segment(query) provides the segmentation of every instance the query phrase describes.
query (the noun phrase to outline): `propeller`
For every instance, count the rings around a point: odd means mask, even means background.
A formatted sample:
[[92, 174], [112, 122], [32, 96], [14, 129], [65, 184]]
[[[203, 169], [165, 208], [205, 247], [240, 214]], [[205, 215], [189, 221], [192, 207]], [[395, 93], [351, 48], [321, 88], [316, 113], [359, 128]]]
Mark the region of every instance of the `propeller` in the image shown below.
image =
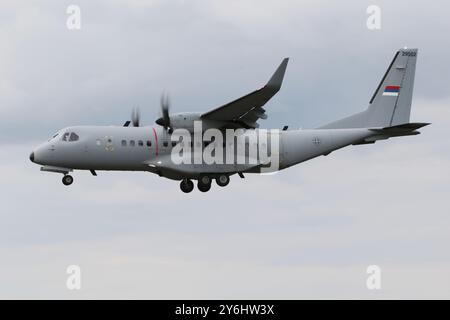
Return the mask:
[[140, 123], [140, 111], [139, 107], [134, 107], [132, 110], [131, 119], [132, 125], [135, 127], [139, 127]]
[[166, 130], [168, 127], [170, 131], [170, 123], [169, 108], [170, 104], [169, 101], [169, 97], [166, 93], [161, 96], [161, 103], [160, 101], [161, 108], [161, 112], [162, 116], [158, 119], [156, 120], [156, 124], [163, 126]]

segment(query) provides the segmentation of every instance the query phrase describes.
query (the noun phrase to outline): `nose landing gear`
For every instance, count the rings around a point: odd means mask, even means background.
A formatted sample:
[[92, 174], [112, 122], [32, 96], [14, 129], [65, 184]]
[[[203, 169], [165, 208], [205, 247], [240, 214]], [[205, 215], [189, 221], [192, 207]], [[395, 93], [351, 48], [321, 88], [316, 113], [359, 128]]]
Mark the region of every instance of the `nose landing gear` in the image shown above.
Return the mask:
[[62, 183], [66, 186], [68, 186], [72, 184], [74, 180], [72, 176], [70, 175], [64, 175], [64, 177], [62, 179]]

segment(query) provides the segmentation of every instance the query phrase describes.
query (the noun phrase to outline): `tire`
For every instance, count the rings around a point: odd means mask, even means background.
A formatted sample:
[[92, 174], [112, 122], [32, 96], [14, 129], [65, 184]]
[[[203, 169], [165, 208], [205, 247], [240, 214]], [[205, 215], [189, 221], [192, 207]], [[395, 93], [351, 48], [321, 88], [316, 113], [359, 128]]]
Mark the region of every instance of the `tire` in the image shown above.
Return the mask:
[[72, 184], [74, 180], [72, 176], [70, 175], [65, 175], [62, 179], [62, 183], [66, 186], [68, 186]]
[[185, 193], [189, 193], [193, 190], [194, 186], [193, 182], [192, 181], [188, 179], [185, 179], [180, 182], [180, 189]]
[[197, 186], [199, 190], [199, 191], [204, 192], [205, 192], [209, 191], [211, 187], [211, 183], [207, 184], [203, 184], [201, 181], [200, 179], [197, 185]]
[[216, 178], [216, 182], [218, 186], [224, 187], [228, 185], [230, 181], [230, 180], [229, 176], [224, 174], [225, 175], [221, 175]]
[[199, 182], [200, 183], [204, 185], [208, 185], [209, 184], [210, 186], [211, 182], [211, 178], [209, 176], [205, 175], [204, 175], [200, 177]]

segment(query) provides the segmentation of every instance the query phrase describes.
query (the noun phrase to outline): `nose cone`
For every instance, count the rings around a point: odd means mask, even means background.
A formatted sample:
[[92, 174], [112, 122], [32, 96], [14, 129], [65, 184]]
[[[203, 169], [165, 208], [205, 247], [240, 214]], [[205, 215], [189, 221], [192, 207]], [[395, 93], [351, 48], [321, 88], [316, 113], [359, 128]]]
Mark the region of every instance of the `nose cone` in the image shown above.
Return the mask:
[[34, 152], [32, 152], [29, 157], [30, 159], [30, 161], [34, 162]]

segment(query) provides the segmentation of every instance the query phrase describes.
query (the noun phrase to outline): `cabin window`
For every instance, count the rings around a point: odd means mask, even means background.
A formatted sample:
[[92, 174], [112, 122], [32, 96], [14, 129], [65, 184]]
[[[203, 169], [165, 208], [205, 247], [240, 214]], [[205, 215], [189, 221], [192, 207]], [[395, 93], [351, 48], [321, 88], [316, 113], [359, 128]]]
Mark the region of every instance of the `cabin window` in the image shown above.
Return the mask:
[[143, 146], [143, 141], [141, 140], [139, 140], [138, 143], [139, 146]]
[[172, 141], [172, 147], [175, 147], [177, 143], [176, 141]]
[[151, 147], [151, 141], [149, 140], [148, 139], [147, 143], [146, 143], [148, 147]]
[[130, 146], [134, 147], [135, 145], [135, 141], [134, 140], [130, 140]]
[[166, 141], [164, 141], [163, 144], [164, 147], [168, 147], [168, 142]]
[[122, 140], [121, 143], [121, 145], [125, 147], [127, 145], [127, 141], [126, 140]]

